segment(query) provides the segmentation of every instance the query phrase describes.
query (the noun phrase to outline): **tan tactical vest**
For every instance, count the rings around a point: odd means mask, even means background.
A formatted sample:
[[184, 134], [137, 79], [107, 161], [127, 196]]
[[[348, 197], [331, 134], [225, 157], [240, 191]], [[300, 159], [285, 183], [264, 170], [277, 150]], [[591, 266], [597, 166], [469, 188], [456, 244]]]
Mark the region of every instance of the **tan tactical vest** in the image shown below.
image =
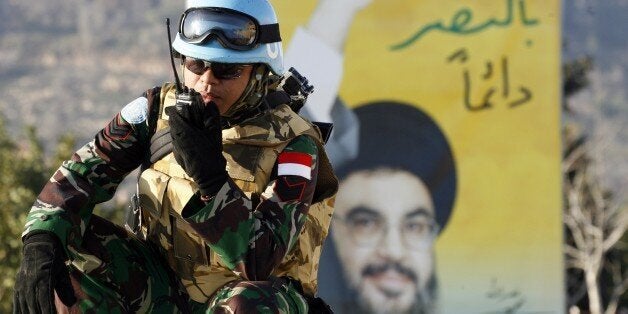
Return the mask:
[[[301, 282], [305, 294], [316, 295], [318, 266], [323, 242], [327, 235], [333, 209], [333, 204], [338, 184], [321, 143], [318, 129], [293, 112], [287, 105], [281, 105], [264, 115], [223, 131], [223, 154], [227, 161], [227, 170], [230, 176], [250, 199], [257, 199], [269, 181], [277, 156], [291, 140], [300, 135], [308, 135], [314, 138], [318, 144], [319, 169], [316, 191], [308, 216], [297, 243], [274, 272], [272, 276], [289, 276]], [[191, 298], [196, 302], [205, 303], [216, 290], [228, 282], [242, 278], [225, 267], [221, 260], [182, 218], [181, 213], [185, 205], [199, 188], [176, 162], [172, 152], [141, 173], [139, 182], [140, 202], [142, 210], [142, 232], [148, 240], [156, 244], [172, 268], [181, 279]], [[172, 85], [163, 85], [160, 97], [160, 112], [157, 124], [157, 130], [168, 126], [167, 116], [164, 112], [165, 108], [175, 104], [174, 89]]]

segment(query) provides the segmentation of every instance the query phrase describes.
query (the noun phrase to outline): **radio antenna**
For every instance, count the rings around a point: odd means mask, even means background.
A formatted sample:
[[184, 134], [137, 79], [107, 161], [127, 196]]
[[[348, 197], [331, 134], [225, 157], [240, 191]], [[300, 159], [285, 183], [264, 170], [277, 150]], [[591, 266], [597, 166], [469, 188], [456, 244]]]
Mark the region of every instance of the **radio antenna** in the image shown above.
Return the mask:
[[174, 60], [172, 43], [170, 29], [170, 19], [166, 18], [167, 33], [169, 50], [170, 56], [171, 65], [173, 70], [175, 81], [177, 92], [182, 92], [181, 82], [180, 81], [176, 68]]

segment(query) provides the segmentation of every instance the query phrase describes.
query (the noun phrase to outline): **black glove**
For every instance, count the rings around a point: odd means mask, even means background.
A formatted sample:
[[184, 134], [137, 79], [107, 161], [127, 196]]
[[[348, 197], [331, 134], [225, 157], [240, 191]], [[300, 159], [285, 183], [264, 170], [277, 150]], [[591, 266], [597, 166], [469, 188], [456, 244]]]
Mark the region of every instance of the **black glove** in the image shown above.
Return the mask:
[[67, 267], [64, 263], [66, 257], [60, 242], [54, 235], [47, 233], [39, 233], [28, 236], [24, 241], [22, 263], [16, 277], [16, 284], [14, 290], [14, 313], [56, 313], [54, 290], [65, 305], [69, 307], [75, 304], [77, 300], [71, 284]]
[[330, 306], [322, 299], [320, 297], [316, 297], [316, 298], [306, 296], [306, 299], [308, 303], [308, 313], [325, 314], [332, 314], [334, 313]]
[[211, 102], [206, 105], [199, 94], [192, 89], [190, 91], [186, 88], [183, 92], [176, 95], [177, 100], [176, 105], [166, 108], [166, 113], [169, 117], [170, 133], [173, 140], [173, 147], [175, 158], [187, 173], [199, 186], [202, 196], [207, 197], [214, 196], [229, 178], [226, 169], [226, 161], [222, 154], [222, 130], [219, 110], [215, 103]]

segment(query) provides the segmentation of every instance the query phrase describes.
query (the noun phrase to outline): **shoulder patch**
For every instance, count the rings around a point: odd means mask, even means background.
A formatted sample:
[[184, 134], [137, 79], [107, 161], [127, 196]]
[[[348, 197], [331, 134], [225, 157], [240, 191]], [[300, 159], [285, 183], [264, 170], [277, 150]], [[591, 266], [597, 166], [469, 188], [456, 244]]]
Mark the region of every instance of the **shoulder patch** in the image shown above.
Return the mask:
[[302, 177], [308, 180], [311, 180], [312, 162], [312, 156], [306, 153], [298, 152], [284, 151], [279, 154], [278, 159], [278, 176], [288, 176], [293, 175]]
[[121, 115], [124, 120], [131, 124], [136, 124], [144, 122], [147, 118], [148, 104], [148, 99], [145, 97], [140, 97], [127, 104], [121, 111]]
[[302, 135], [292, 140], [277, 157], [277, 176], [299, 176], [310, 181], [313, 164], [313, 160], [317, 159], [317, 148], [313, 139], [308, 136]]

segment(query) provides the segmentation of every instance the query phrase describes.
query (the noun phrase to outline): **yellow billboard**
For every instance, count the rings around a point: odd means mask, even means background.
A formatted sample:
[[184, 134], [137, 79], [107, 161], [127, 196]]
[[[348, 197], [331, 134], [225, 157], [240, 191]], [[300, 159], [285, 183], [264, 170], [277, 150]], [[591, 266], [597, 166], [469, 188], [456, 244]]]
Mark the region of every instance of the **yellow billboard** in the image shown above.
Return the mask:
[[294, 66], [316, 86], [303, 112], [312, 119], [335, 123], [333, 136], [327, 146], [342, 183], [319, 274], [319, 293], [339, 313], [369, 312], [502, 313], [564, 313], [560, 173], [560, 1], [492, 0], [385, 0], [274, 0], [284, 41], [286, 67]]

